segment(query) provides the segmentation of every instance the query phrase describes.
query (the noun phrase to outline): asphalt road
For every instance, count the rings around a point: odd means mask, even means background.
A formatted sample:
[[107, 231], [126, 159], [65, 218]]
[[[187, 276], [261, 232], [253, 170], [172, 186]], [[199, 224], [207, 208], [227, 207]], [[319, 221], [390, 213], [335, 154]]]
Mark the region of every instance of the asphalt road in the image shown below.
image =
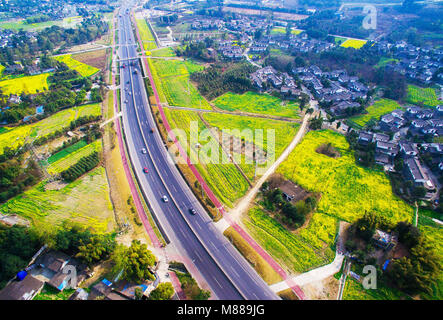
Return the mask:
[[[126, 66], [120, 69], [121, 97], [123, 117], [123, 126], [127, 143], [129, 155], [140, 184], [141, 189], [153, 210], [161, 228], [180, 254], [186, 256], [194, 264], [195, 268], [190, 268], [198, 271], [218, 299], [227, 300], [248, 299], [257, 300], [280, 299], [276, 295], [232, 245], [215, 227], [207, 214], [183, 179], [175, 166], [168, 159], [168, 154], [156, 127], [149, 105], [138, 59], [134, 63], [119, 61]], [[126, 8], [122, 8], [121, 15], [118, 19], [119, 25], [118, 41], [120, 45], [119, 50], [119, 56], [120, 60], [138, 56], [129, 14], [126, 14]], [[188, 212], [191, 207], [197, 211], [197, 215], [192, 215]], [[162, 199], [165, 194], [169, 200], [166, 204]], [[143, 147], [147, 150], [146, 154], [142, 153]], [[146, 166], [148, 173], [142, 171]], [[153, 133], [150, 128], [155, 128]]]

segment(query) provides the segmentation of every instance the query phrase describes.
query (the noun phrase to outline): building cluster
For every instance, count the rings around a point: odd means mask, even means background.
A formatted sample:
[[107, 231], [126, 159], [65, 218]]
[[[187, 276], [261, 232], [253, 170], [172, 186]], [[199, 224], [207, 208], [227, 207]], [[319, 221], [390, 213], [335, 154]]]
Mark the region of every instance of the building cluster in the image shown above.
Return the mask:
[[443, 50], [439, 49], [433, 49], [429, 47], [418, 47], [408, 44], [403, 41], [401, 41], [394, 44], [383, 42], [377, 45], [383, 52], [392, 54], [393, 60], [385, 66], [389, 69], [405, 75], [410, 80], [418, 83], [422, 85], [429, 85], [435, 81], [436, 82], [443, 85], [443, 75], [440, 73], [435, 80], [434, 76], [443, 66], [442, 60], [443, 58]]
[[299, 37], [294, 37], [290, 39], [287, 43], [283, 42], [289, 47], [287, 48], [295, 52], [306, 53], [310, 52], [319, 53], [332, 49], [336, 44], [326, 41], [314, 39], [308, 39], [308, 35], [304, 33]]
[[293, 69], [293, 72], [320, 102], [327, 102], [331, 104], [329, 111], [336, 117], [342, 117], [350, 113], [348, 112], [355, 108], [360, 108], [360, 103], [356, 101], [359, 99], [366, 99], [369, 88], [359, 81], [358, 77], [349, 76], [345, 70], [336, 70], [329, 72], [323, 72], [317, 65], [312, 65], [308, 67], [301, 67]]
[[231, 19], [230, 21], [225, 23], [224, 27], [228, 30], [241, 34], [246, 34], [252, 36], [257, 30], [266, 29], [271, 24], [264, 19], [255, 19], [251, 17], [245, 16], [241, 16], [235, 19]]
[[223, 21], [218, 19], [197, 19], [192, 22], [191, 27], [192, 30], [215, 30], [220, 29], [223, 25]]
[[301, 96], [301, 91], [297, 86], [296, 82], [292, 76], [287, 73], [283, 72], [279, 72], [271, 66], [267, 66], [258, 70], [250, 75], [250, 78], [253, 84], [261, 91], [265, 90], [269, 88], [273, 88], [278, 90], [282, 93], [286, 95], [293, 96]]
[[384, 166], [385, 170], [394, 171], [394, 158], [400, 157], [403, 163], [402, 174], [404, 179], [411, 182], [414, 187], [423, 187], [426, 189], [428, 198], [432, 198], [435, 193], [439, 188], [439, 179], [443, 174], [443, 144], [437, 143], [417, 143], [412, 141], [411, 137], [418, 137], [420, 140], [426, 136], [437, 137], [443, 134], [443, 106], [438, 106], [435, 110], [427, 109], [412, 106], [402, 110], [396, 110], [382, 117], [381, 118], [376, 128], [386, 133], [375, 133], [367, 131], [360, 131], [358, 141], [359, 145], [365, 147], [373, 143], [375, 150], [375, 163]]
[[217, 47], [218, 53], [219, 53], [225, 58], [236, 60], [240, 60], [243, 58], [243, 54], [244, 50], [236, 41], [224, 40], [222, 40], [218, 42], [218, 49]]
[[0, 300], [33, 300], [35, 296], [41, 292], [45, 285], [54, 289], [58, 292], [62, 292], [67, 289], [76, 289], [74, 293], [69, 297], [69, 300], [95, 300], [99, 299], [110, 300], [135, 300], [135, 291], [138, 287], [142, 294], [146, 296], [159, 284], [158, 276], [156, 281], [146, 281], [140, 284], [134, 284], [124, 280], [118, 280], [119, 276], [112, 281], [104, 279], [96, 283], [88, 290], [78, 287], [83, 281], [93, 276], [94, 272], [89, 272], [87, 266], [81, 263], [76, 259], [69, 256], [59, 251], [48, 250], [45, 245], [36, 255], [32, 260], [30, 266], [24, 270], [20, 271], [15, 278], [8, 283], [0, 292]]
[[19, 272], [14, 280], [10, 281], [0, 292], [0, 300], [32, 300], [43, 288], [45, 284], [61, 292], [75, 281], [70, 281], [73, 274], [66, 270], [75, 271], [76, 277], [75, 282], [79, 283], [86, 279], [89, 275], [86, 271], [86, 266], [75, 259], [59, 251], [46, 251], [46, 247], [43, 247], [36, 255], [29, 267], [24, 270]]
[[416, 136], [422, 140], [426, 140], [426, 136], [433, 137], [443, 136], [443, 105], [439, 105], [434, 109], [423, 108], [415, 106], [410, 106], [403, 110], [395, 110], [381, 117], [378, 125], [380, 130], [388, 133], [392, 133], [396, 134], [400, 137], [412, 136]]

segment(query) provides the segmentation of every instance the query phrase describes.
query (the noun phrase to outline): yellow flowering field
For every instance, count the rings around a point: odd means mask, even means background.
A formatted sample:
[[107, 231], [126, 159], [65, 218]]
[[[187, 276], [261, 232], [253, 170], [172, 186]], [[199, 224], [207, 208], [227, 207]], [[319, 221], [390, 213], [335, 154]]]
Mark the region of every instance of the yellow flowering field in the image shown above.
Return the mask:
[[[359, 218], [367, 211], [376, 213], [383, 216], [392, 222], [403, 221], [412, 222], [413, 211], [411, 207], [392, 193], [390, 182], [385, 173], [361, 167], [356, 165], [353, 153], [349, 150], [349, 146], [344, 136], [328, 130], [308, 132], [304, 139], [281, 165], [277, 171], [309, 191], [321, 192], [322, 197], [318, 205], [318, 212], [352, 222]], [[316, 148], [323, 143], [330, 143], [339, 150], [341, 157], [335, 159], [316, 152]]]
[[64, 221], [68, 220], [91, 228], [98, 233], [103, 233], [112, 231], [115, 227], [113, 211], [105, 169], [102, 167], [98, 167], [75, 181], [68, 184], [59, 190], [49, 188], [46, 182], [42, 182], [17, 196], [0, 205], [0, 209], [2, 213], [11, 214], [17, 214], [31, 221], [34, 226], [38, 228], [50, 225], [55, 226], [60, 226]]
[[71, 69], [75, 70], [80, 73], [80, 75], [84, 77], [88, 77], [100, 71], [99, 69], [88, 65], [74, 59], [73, 59], [71, 54], [67, 54], [67, 55], [58, 56], [54, 57], [56, 60], [64, 63]]
[[38, 75], [19, 77], [6, 80], [0, 81], [0, 86], [2, 90], [5, 95], [15, 94], [19, 95], [23, 92], [30, 94], [34, 94], [38, 92], [42, 92], [48, 89], [48, 84], [47, 79], [52, 73], [44, 73]]
[[93, 115], [100, 115], [101, 111], [100, 104], [90, 104], [63, 110], [48, 117], [40, 121], [31, 124], [10, 128], [5, 132], [0, 135], [0, 154], [3, 153], [3, 149], [7, 146], [13, 148], [15, 148], [21, 145], [28, 139], [28, 142], [31, 142], [33, 137], [34, 138], [45, 136], [51, 133], [69, 126], [70, 122], [82, 116]]
[[365, 40], [349, 39], [347, 40], [340, 45], [343, 47], [348, 48], [350, 47], [355, 49], [359, 49], [365, 45], [367, 41]]

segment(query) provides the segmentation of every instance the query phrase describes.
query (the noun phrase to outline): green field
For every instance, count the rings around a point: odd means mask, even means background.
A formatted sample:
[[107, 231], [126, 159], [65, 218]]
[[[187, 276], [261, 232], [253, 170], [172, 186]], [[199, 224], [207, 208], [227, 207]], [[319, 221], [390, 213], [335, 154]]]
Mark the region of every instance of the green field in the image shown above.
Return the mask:
[[[268, 152], [268, 159], [273, 159], [274, 162], [289, 144], [298, 131], [299, 127], [299, 123], [290, 123], [283, 121], [244, 116], [233, 115], [214, 113], [204, 113], [203, 118], [207, 121], [210, 126], [223, 130], [223, 129], [232, 130], [238, 129], [240, 131], [232, 134], [238, 138], [242, 138], [240, 133], [245, 129], [251, 129], [252, 137], [244, 137], [245, 141], [255, 145], [261, 149]], [[247, 163], [244, 155], [241, 155], [241, 162], [236, 161], [250, 180], [254, 180], [255, 167], [253, 163]], [[268, 130], [274, 130], [275, 153], [270, 152], [273, 151], [268, 148]], [[262, 143], [259, 139], [255, 140], [257, 136], [253, 133], [255, 129], [263, 130], [263, 139]], [[265, 169], [266, 165], [258, 165], [264, 169]], [[261, 176], [260, 171], [256, 175]]]
[[382, 99], [377, 101], [372, 105], [366, 108], [367, 113], [349, 118], [349, 122], [350, 120], [359, 126], [364, 127], [371, 119], [379, 120], [380, 117], [393, 111], [397, 109], [405, 109], [396, 102], [396, 101], [388, 99]]
[[348, 39], [342, 43], [341, 44], [342, 47], [349, 48], [359, 49], [365, 45], [367, 41], [366, 40]]
[[140, 37], [143, 44], [144, 50], [151, 50], [157, 48], [157, 47], [153, 34], [152, 34], [148, 25], [145, 20], [146, 19], [136, 19], [136, 21], [139, 32]]
[[17, 127], [11, 128], [6, 132], [2, 133], [0, 136], [0, 153], [3, 153], [3, 149], [7, 146], [13, 148], [15, 148], [21, 145], [26, 141], [30, 143], [33, 140], [28, 138], [31, 137], [33, 138], [46, 136], [58, 130], [66, 128], [70, 125], [70, 122], [82, 116], [92, 115], [96, 116], [101, 114], [101, 109], [100, 104], [90, 104], [63, 110], [54, 114], [47, 118], [29, 125], [22, 125]]
[[34, 30], [45, 29], [43, 28], [54, 26], [52, 25], [57, 25], [61, 26], [64, 22], [62, 20], [58, 21], [48, 21], [39, 23], [29, 24], [25, 23], [24, 20], [14, 20], [16, 21], [1, 22], [0, 24], [0, 28], [3, 29], [9, 29], [17, 31], [21, 29], [25, 31]]
[[[390, 182], [384, 172], [364, 168], [356, 165], [354, 155], [349, 149], [349, 145], [343, 135], [327, 130], [308, 132], [303, 140], [280, 166], [277, 171], [309, 191], [320, 192], [322, 196], [319, 202], [317, 211], [342, 220], [352, 222], [364, 215], [365, 212], [373, 212], [384, 217], [389, 221], [395, 223], [399, 221], [412, 221], [413, 211], [411, 207], [393, 194]], [[316, 152], [317, 146], [329, 142], [340, 152], [341, 156], [335, 159]]]
[[244, 223], [251, 234], [268, 253], [279, 263], [287, 267], [289, 271], [298, 273], [305, 272], [311, 269], [328, 263], [332, 261], [334, 257], [334, 253], [330, 247], [333, 243], [335, 237], [336, 227], [336, 220], [325, 215], [317, 214], [316, 220], [311, 222], [307, 228], [302, 230], [302, 235], [292, 233], [257, 206], [248, 211], [248, 216], [244, 219]]
[[366, 291], [361, 284], [351, 277], [348, 276], [343, 293], [342, 299], [345, 300], [400, 300], [409, 299], [406, 295], [392, 288], [387, 287], [379, 282], [378, 281], [376, 290], [371, 289]]
[[19, 95], [23, 92], [30, 94], [34, 94], [38, 92], [42, 92], [48, 89], [48, 84], [47, 79], [52, 73], [44, 73], [38, 75], [28, 76], [24, 76], [0, 81], [0, 87], [5, 95], [15, 94]]
[[[271, 29], [271, 35], [284, 34], [286, 34], [286, 27], [273, 27], [275, 28]], [[290, 34], [297, 35], [303, 32], [302, 30], [296, 29], [292, 29]]]
[[81, 140], [76, 143], [50, 156], [47, 160], [48, 164], [51, 164], [63, 158], [87, 145], [87, 144], [85, 140]]
[[[223, 164], [221, 160], [221, 147], [217, 163], [213, 161], [200, 152], [200, 161], [198, 161], [198, 150], [194, 144], [188, 150], [188, 154], [193, 161], [195, 158], [195, 166], [198, 170], [219, 200], [231, 207], [233, 202], [243, 196], [247, 191], [249, 186], [246, 180], [232, 163]], [[195, 121], [198, 125], [200, 134], [206, 127], [195, 112], [189, 111], [172, 110], [166, 108], [165, 113], [171, 128], [177, 128], [182, 129], [186, 132], [186, 136], [189, 137], [190, 131], [190, 125], [191, 121]], [[204, 146], [206, 142], [199, 139], [199, 143]]]
[[398, 59], [383, 57], [382, 57], [375, 67], [377, 68], [384, 67], [389, 63], [395, 62], [395, 63], [399, 61]]
[[175, 57], [175, 53], [173, 49], [170, 47], [165, 47], [167, 48], [162, 48], [157, 50], [153, 50], [151, 53], [151, 56], [156, 57]]
[[97, 140], [93, 142], [68, 154], [64, 157], [57, 160], [50, 164], [47, 168], [47, 172], [50, 174], [58, 174], [68, 169], [79, 161], [80, 159], [89, 155], [96, 151], [100, 153], [102, 150], [102, 145], [101, 140]]
[[78, 72], [82, 77], [87, 77], [91, 76], [100, 71], [99, 69], [88, 65], [74, 59], [73, 59], [71, 54], [66, 54], [68, 55], [56, 56], [54, 58], [55, 60], [65, 63], [69, 68], [74, 70]]
[[336, 45], [340, 45], [347, 40], [347, 38], [341, 37], [334, 37], [334, 41]]
[[407, 102], [410, 103], [419, 105], [423, 104], [424, 106], [431, 107], [435, 107], [440, 104], [441, 104], [441, 102], [438, 98], [436, 92], [436, 90], [432, 88], [422, 88], [412, 85], [408, 85], [407, 98]]
[[114, 230], [114, 219], [113, 208], [109, 194], [109, 187], [107, 181], [105, 169], [103, 167], [99, 167], [94, 170], [59, 190], [51, 190], [45, 182], [42, 182], [36, 186], [13, 198], [0, 206], [0, 212], [7, 214], [17, 214], [31, 221], [36, 227], [59, 226], [66, 220], [80, 224], [86, 227], [91, 227], [95, 232], [102, 233], [108, 232]]
[[172, 106], [207, 109], [211, 109], [210, 105], [204, 97], [199, 92], [191, 82], [189, 78], [190, 73], [203, 69], [203, 66], [197, 64], [190, 61], [170, 60], [152, 59], [148, 59], [153, 76], [160, 99], [162, 102], [166, 102]]
[[[439, 260], [440, 266], [443, 266], [443, 226], [434, 222], [428, 217], [423, 215], [423, 212], [420, 212], [419, 221], [418, 225], [420, 230], [424, 235], [427, 241], [431, 242], [435, 247], [435, 251], [437, 255]], [[440, 272], [438, 279], [436, 279], [437, 284], [433, 286], [432, 290], [432, 294], [424, 294], [422, 298], [428, 299], [432, 299], [443, 300], [443, 273]], [[430, 212], [431, 215], [436, 213], [434, 212]]]
[[238, 111], [252, 113], [271, 115], [280, 117], [284, 117], [298, 119], [300, 118], [299, 113], [299, 105], [293, 102], [284, 102], [280, 99], [267, 94], [260, 94], [252, 92], [247, 92], [243, 94], [236, 94], [229, 92], [217, 98], [213, 102], [215, 106], [221, 109], [229, 111]]
[[68, 300], [68, 299], [75, 291], [75, 289], [66, 289], [61, 292], [51, 286], [45, 283], [44, 287], [40, 293], [35, 296], [33, 300]]
[[266, 130], [274, 130], [275, 142], [275, 156], [278, 157], [289, 144], [296, 134], [299, 128], [299, 123], [291, 123], [283, 121], [245, 116], [214, 113], [204, 113], [203, 118], [213, 127], [220, 129], [230, 129], [228, 130], [238, 129], [240, 132], [245, 129], [251, 129], [253, 133], [255, 129], [263, 130], [263, 142], [255, 141], [247, 141], [255, 144], [263, 150], [268, 151], [268, 135]]
[[84, 19], [80, 15], [75, 17], [70, 17], [60, 20], [48, 21], [37, 23], [28, 24], [25, 20], [20, 19], [16, 20], [12, 20], [4, 22], [0, 22], [0, 29], [9, 29], [17, 31], [21, 29], [25, 31], [31, 31], [31, 30], [35, 31], [39, 30], [56, 25], [61, 27], [68, 28], [73, 28]]

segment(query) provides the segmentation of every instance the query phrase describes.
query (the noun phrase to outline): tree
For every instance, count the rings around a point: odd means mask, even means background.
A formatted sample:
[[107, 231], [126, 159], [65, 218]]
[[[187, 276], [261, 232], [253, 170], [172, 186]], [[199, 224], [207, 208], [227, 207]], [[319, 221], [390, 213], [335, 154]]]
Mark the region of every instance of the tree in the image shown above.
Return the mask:
[[387, 277], [395, 286], [409, 294], [416, 294], [420, 292], [432, 293], [432, 284], [434, 284], [441, 271], [441, 267], [437, 256], [433, 247], [427, 243], [421, 238], [420, 243], [410, 250], [410, 257], [403, 257], [392, 262], [392, 266], [387, 275]]
[[312, 118], [314, 119], [309, 120], [309, 128], [313, 130], [317, 130], [321, 129], [323, 123], [323, 119], [320, 115], [316, 118]]
[[174, 290], [172, 285], [169, 281], [165, 283], [160, 283], [155, 290], [152, 291], [149, 297], [150, 300], [169, 300], [172, 296], [174, 294]]
[[94, 235], [89, 241], [85, 243], [80, 239], [81, 244], [78, 248], [79, 252], [77, 253], [76, 257], [82, 260], [90, 266], [94, 263], [106, 258], [111, 254], [115, 247], [115, 239], [110, 235]]
[[28, 229], [22, 226], [15, 225], [11, 227], [0, 224], [0, 288], [18, 272], [28, 264], [30, 259], [36, 252], [42, 244], [37, 234], [34, 229]]
[[420, 233], [419, 229], [411, 224], [406, 222], [399, 222], [396, 227], [396, 231], [398, 232], [399, 241], [405, 245], [409, 248], [413, 248], [414, 247], [419, 243], [421, 234]]
[[147, 245], [142, 243], [138, 240], [133, 240], [130, 247], [124, 252], [122, 261], [124, 270], [123, 274], [123, 278], [129, 281], [141, 282], [147, 279], [151, 280], [155, 279], [149, 268], [156, 264], [156, 259], [150, 250], [147, 249]]
[[417, 187], [413, 188], [412, 192], [411, 193], [414, 198], [419, 199], [423, 198], [426, 194], [426, 189], [424, 187], [420, 186], [421, 187]]
[[142, 287], [136, 287], [134, 291], [135, 300], [141, 300], [143, 296], [143, 292], [141, 288]]
[[367, 241], [371, 239], [374, 234], [378, 224], [378, 222], [377, 218], [375, 214], [371, 212], [370, 213], [366, 212], [363, 217], [357, 220], [355, 224], [356, 228], [356, 234], [361, 238]]

